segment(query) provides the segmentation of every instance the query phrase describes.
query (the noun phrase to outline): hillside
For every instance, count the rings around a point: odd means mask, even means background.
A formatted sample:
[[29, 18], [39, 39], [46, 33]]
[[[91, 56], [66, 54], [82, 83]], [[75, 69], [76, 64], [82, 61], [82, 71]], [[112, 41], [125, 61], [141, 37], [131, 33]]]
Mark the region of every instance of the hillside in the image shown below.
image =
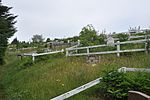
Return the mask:
[[[127, 67], [137, 67], [135, 68], [149, 67], [150, 63], [149, 58], [150, 60], [150, 54], [145, 55], [147, 54], [140, 52], [142, 53], [125, 54], [118, 58], [116, 55], [105, 55], [101, 56], [101, 60], [100, 63], [96, 64], [90, 64], [86, 63], [85, 57], [65, 57], [65, 55], [64, 54], [60, 54], [50, 55], [46, 57], [42, 57], [38, 58], [36, 62], [32, 63], [30, 58], [23, 58], [23, 61], [18, 58], [17, 58], [15, 53], [8, 53], [6, 57], [7, 61], [6, 65], [0, 67], [2, 69], [1, 80], [2, 80], [0, 83], [2, 84], [5, 91], [5, 95], [6, 99], [17, 100], [49, 100], [49, 99], [75, 88], [95, 79], [101, 76], [104, 70], [109, 70], [114, 68]], [[71, 99], [92, 99], [94, 100], [101, 99], [93, 94], [95, 86], [94, 88], [88, 89], [88, 90], [70, 98]]]

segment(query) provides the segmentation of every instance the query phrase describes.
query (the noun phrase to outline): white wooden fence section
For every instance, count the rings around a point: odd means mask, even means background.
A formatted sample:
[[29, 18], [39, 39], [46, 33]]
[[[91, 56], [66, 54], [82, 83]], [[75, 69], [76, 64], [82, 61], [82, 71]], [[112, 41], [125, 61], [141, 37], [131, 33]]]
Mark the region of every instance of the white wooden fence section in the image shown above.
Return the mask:
[[103, 78], [99, 78], [97, 79], [92, 81], [84, 85], [70, 91], [63, 94], [52, 99], [50, 100], [63, 100], [70, 97], [83, 91], [99, 83], [101, 82], [99, 81]]
[[[63, 94], [51, 99], [52, 100], [63, 100], [68, 98], [81, 92], [87, 89], [100, 83], [102, 81], [99, 81], [103, 78], [101, 77], [99, 78], [97, 78], [97, 79], [90, 82], [86, 84], [72, 90]], [[119, 68], [118, 71], [119, 72], [132, 72], [141, 71], [144, 72], [142, 71], [146, 72], [150, 72], [150, 69], [142, 68], [131, 68], [121, 67], [123, 68]]]
[[[102, 54], [106, 54], [117, 53], [118, 58], [120, 55], [120, 53], [127, 52], [134, 52], [143, 51], [147, 52], [147, 46], [148, 42], [150, 39], [145, 39], [141, 40], [137, 40], [131, 41], [120, 42], [118, 41], [112, 45], [117, 46], [117, 50], [115, 51], [110, 51], [96, 52], [90, 52], [91, 47], [92, 48], [105, 47], [110, 45], [105, 44], [101, 45], [90, 46], [84, 47], [70, 48], [66, 48], [66, 56], [78, 56], [89, 55]], [[120, 45], [127, 44], [135, 44], [136, 43], [145, 43], [145, 48], [136, 49], [122, 50], [121, 51]], [[81, 50], [82, 49], [86, 49], [86, 52], [84, 53], [73, 53], [75, 54], [69, 53], [75, 50], [77, 51], [76, 52], [78, 51], [77, 50]]]
[[123, 68], [120, 68], [119, 67], [118, 72], [150, 72], [150, 69], [142, 68], [133, 68], [121, 67]]
[[38, 56], [46, 55], [58, 53], [63, 52], [65, 51], [63, 49], [59, 51], [48, 52], [44, 53], [38, 53], [40, 54], [34, 53], [24, 53], [23, 56], [32, 56], [32, 61], [34, 62], [35, 61], [35, 57]]

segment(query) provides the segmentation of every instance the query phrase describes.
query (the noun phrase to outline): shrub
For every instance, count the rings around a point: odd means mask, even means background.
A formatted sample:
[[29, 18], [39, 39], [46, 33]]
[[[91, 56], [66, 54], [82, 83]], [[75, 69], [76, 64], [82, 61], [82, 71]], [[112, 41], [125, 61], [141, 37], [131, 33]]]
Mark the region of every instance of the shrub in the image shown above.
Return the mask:
[[[110, 97], [114, 99], [122, 99], [127, 97], [127, 93], [129, 89], [130, 88], [128, 88], [130, 84], [129, 85], [128, 81], [125, 80], [127, 80], [124, 73], [120, 73], [116, 71], [111, 71], [108, 73], [104, 75], [106, 76], [104, 76], [100, 85], [101, 86], [101, 90], [106, 94], [104, 96], [108, 98]], [[110, 73], [112, 74], [109, 74]]]
[[128, 91], [132, 90], [139, 91], [144, 92], [142, 93], [150, 94], [150, 77], [149, 73], [140, 72], [128, 73], [121, 73], [123, 72], [119, 73], [118, 71], [114, 70], [113, 71], [105, 72], [105, 74], [102, 80], [101, 81], [100, 85], [100, 89], [106, 98], [111, 98], [111, 100], [126, 100], [128, 95]]
[[118, 40], [122, 42], [123, 41], [127, 41], [129, 37], [129, 35], [127, 34], [120, 33], [119, 35], [118, 33], [116, 37], [120, 39]]
[[80, 33], [79, 38], [81, 42], [82, 46], [89, 46], [94, 45], [103, 44], [104, 42], [105, 35], [103, 34], [102, 34], [98, 36], [98, 34], [96, 33], [98, 33], [92, 25], [88, 25], [83, 28], [82, 29]]
[[32, 60], [28, 58], [24, 58], [20, 63], [19, 61], [17, 68], [16, 66], [16, 70], [19, 70], [17, 71], [25, 69], [33, 65], [33, 64]]

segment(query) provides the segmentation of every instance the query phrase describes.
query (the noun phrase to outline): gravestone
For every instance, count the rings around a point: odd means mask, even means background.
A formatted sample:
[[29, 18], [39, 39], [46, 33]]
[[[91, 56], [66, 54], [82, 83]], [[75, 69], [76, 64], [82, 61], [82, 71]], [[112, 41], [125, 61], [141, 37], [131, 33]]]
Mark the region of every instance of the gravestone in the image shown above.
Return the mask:
[[91, 63], [91, 64], [100, 62], [100, 56], [96, 55], [88, 55], [86, 58], [87, 63]]
[[129, 91], [128, 94], [128, 100], [150, 100], [150, 96], [146, 95], [146, 94], [136, 91]]
[[114, 38], [110, 36], [107, 38], [107, 45], [110, 46], [114, 46]]

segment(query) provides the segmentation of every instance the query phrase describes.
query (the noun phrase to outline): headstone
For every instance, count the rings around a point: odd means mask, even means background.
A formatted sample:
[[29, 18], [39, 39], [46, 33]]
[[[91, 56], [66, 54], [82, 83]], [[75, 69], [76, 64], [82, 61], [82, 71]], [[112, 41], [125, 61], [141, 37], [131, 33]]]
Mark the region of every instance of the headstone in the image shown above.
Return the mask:
[[87, 63], [91, 63], [91, 64], [100, 62], [100, 56], [96, 55], [90, 55], [86, 57], [86, 59]]
[[107, 45], [112, 46], [114, 46], [114, 38], [110, 36], [107, 38]]
[[136, 91], [129, 91], [128, 94], [128, 100], [150, 100], [150, 96], [146, 95], [146, 94]]
[[49, 48], [52, 49], [53, 49], [54, 45], [53, 46], [53, 42], [50, 42], [49, 44]]

